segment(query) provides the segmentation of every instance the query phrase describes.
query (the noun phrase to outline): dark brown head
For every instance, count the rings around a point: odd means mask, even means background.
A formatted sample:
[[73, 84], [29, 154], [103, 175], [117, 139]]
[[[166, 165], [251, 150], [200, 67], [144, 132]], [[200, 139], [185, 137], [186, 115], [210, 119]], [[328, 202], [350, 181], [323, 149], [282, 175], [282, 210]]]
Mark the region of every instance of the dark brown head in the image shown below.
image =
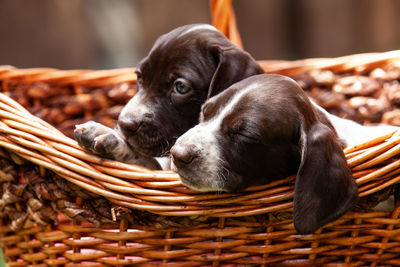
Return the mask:
[[138, 92], [123, 109], [119, 117], [118, 123], [120, 131], [129, 144], [141, 153], [148, 156], [160, 156], [167, 152], [179, 136], [197, 123], [201, 106], [208, 98], [217, 94], [234, 83], [252, 75], [263, 73], [262, 69], [250, 55], [234, 45], [217, 30], [213, 26], [205, 24], [196, 24], [180, 27], [160, 37], [155, 43], [148, 56], [142, 60], [137, 67], [138, 83]]
[[210, 99], [203, 105], [200, 117], [200, 123], [180, 137], [172, 148], [171, 153], [175, 167], [182, 178], [183, 183], [194, 189], [204, 191], [236, 191], [254, 185], [264, 184], [297, 173], [294, 198], [294, 218], [296, 230], [302, 234], [311, 233], [321, 226], [337, 218], [353, 206], [358, 199], [357, 188], [344, 156], [341, 145], [335, 132], [328, 120], [319, 111], [315, 109], [300, 87], [292, 80], [284, 76], [263, 74], [251, 77], [237, 83], [218, 95]]

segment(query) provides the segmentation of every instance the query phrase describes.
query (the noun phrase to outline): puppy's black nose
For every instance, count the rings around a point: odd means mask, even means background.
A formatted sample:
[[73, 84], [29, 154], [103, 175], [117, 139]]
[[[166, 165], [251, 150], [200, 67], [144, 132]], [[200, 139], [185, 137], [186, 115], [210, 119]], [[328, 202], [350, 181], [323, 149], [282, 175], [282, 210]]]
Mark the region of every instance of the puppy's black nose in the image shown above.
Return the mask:
[[139, 120], [131, 120], [121, 119], [119, 120], [118, 121], [118, 125], [121, 130], [124, 134], [130, 134], [134, 133], [139, 129], [143, 122]]
[[197, 155], [194, 148], [190, 146], [186, 146], [178, 144], [176, 144], [171, 148], [170, 152], [173, 158], [173, 161], [176, 166], [176, 167], [180, 168], [190, 164], [197, 156]]

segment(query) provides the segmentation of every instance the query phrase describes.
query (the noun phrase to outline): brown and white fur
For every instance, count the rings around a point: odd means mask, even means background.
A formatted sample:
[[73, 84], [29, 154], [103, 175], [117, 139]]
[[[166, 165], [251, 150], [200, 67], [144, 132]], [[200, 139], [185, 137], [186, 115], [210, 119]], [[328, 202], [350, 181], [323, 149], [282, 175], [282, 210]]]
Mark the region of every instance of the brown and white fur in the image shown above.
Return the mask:
[[310, 100], [294, 80], [281, 75], [263, 74], [250, 77], [235, 84], [209, 100], [202, 106], [199, 123], [180, 137], [171, 150], [174, 168], [180, 175], [183, 183], [191, 188], [201, 191], [237, 191], [250, 186], [264, 184], [297, 173], [294, 197], [294, 223], [298, 232], [304, 234], [312, 233], [321, 226], [338, 218], [355, 205], [358, 200], [358, 191], [342, 150], [344, 146], [351, 145], [396, 129], [395, 127], [365, 127], [351, 121], [339, 118], [330, 114]]

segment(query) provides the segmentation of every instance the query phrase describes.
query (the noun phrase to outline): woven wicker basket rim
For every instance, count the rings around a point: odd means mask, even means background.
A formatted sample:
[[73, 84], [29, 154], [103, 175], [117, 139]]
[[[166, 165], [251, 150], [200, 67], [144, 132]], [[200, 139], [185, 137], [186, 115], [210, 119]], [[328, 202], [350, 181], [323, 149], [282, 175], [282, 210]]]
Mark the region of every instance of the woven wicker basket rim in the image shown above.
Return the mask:
[[[121, 206], [153, 212], [158, 214], [180, 216], [201, 215], [223, 217], [245, 216], [275, 211], [290, 211], [292, 207], [294, 176], [262, 186], [253, 187], [239, 193], [201, 193], [190, 190], [181, 185], [178, 174], [168, 171], [156, 171], [137, 166], [100, 158], [80, 148], [76, 141], [69, 138], [47, 123], [31, 114], [19, 104], [4, 94], [0, 94], [0, 146], [10, 150], [39, 166], [53, 171], [65, 179], [81, 187], [104, 197]], [[377, 167], [378, 164], [400, 153], [400, 149], [398, 133], [391, 133], [355, 147], [346, 148], [345, 153], [359, 188], [360, 197], [366, 196], [399, 182], [400, 161], [397, 160], [383, 167]], [[11, 66], [0, 66], [0, 80], [4, 85], [15, 79], [28, 84], [43, 82], [60, 85], [70, 84], [92, 86], [102, 86], [137, 82], [132, 68], [105, 70], [62, 70], [46, 68], [19, 69]], [[359, 54], [336, 58], [316, 58], [294, 61], [260, 61], [266, 72], [295, 75], [313, 70], [331, 70], [337, 72], [345, 72], [350, 70], [365, 71], [390, 64], [400, 67], [400, 50], [380, 53]]]

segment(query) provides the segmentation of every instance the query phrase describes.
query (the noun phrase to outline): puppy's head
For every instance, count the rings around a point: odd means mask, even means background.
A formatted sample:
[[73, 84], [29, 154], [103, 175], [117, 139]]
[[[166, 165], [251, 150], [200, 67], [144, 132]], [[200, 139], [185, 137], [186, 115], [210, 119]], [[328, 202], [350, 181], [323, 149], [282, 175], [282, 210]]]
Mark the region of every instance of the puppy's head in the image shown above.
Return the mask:
[[138, 92], [123, 109], [119, 117], [118, 124], [120, 130], [128, 143], [141, 153], [150, 156], [159, 156], [168, 151], [178, 137], [197, 123], [201, 106], [207, 98], [217, 94], [224, 89], [236, 82], [252, 75], [263, 73], [262, 69], [250, 55], [234, 45], [217, 30], [213, 26], [204, 24], [195, 24], [178, 28], [160, 37], [155, 43], [148, 56], [141, 61], [137, 67], [138, 85]]
[[249, 186], [263, 184], [297, 173], [294, 198], [294, 220], [297, 231], [304, 234], [311, 233], [323, 225], [339, 217], [356, 203], [358, 198], [357, 188], [346, 162], [341, 145], [332, 127], [319, 111], [314, 108], [300, 87], [291, 79], [278, 75], [257, 75], [236, 83], [220, 94], [210, 99], [203, 105], [200, 117], [200, 123], [180, 137], [171, 150], [175, 169], [180, 174], [183, 183], [194, 189], [202, 191], [236, 191]]

